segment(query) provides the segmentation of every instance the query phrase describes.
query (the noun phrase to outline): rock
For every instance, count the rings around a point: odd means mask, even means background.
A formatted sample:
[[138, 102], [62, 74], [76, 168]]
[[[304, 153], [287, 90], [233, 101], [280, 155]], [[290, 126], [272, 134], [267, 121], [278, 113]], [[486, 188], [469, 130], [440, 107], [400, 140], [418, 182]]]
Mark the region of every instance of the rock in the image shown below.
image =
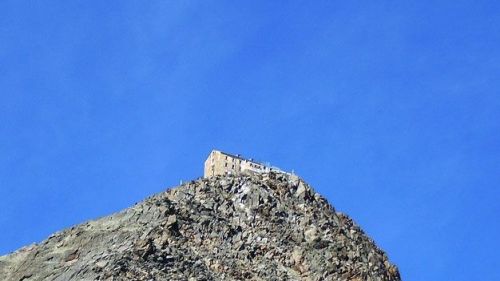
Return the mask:
[[305, 240], [308, 242], [312, 242], [317, 240], [318, 238], [318, 232], [316, 227], [314, 226], [310, 226], [304, 233]]
[[41, 243], [21, 249], [9, 255], [0, 257], [0, 280], [180, 280], [381, 280], [400, 281], [399, 270], [362, 230], [346, 215], [336, 212], [328, 202], [301, 179], [278, 173], [257, 175], [219, 176], [189, 182], [151, 197], [131, 207], [113, 215], [79, 225], [54, 234]]
[[176, 215], [170, 215], [167, 220], [166, 225], [166, 227], [170, 227], [174, 226], [177, 222], [177, 218]]
[[303, 197], [305, 195], [306, 189], [305, 184], [304, 186], [303, 182], [300, 182], [295, 193], [296, 196], [299, 197]]

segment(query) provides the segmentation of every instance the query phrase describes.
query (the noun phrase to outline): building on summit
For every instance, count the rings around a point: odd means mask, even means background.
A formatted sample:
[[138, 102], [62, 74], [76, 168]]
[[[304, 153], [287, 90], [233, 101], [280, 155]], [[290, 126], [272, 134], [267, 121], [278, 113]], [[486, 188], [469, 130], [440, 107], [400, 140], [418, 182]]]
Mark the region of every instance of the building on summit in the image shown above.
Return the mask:
[[245, 159], [239, 154], [234, 155], [217, 150], [212, 150], [205, 162], [204, 167], [204, 177], [206, 178], [218, 175], [232, 174], [247, 173], [266, 173], [272, 171], [283, 173], [285, 173], [278, 168], [269, 166], [258, 162], [251, 159]]

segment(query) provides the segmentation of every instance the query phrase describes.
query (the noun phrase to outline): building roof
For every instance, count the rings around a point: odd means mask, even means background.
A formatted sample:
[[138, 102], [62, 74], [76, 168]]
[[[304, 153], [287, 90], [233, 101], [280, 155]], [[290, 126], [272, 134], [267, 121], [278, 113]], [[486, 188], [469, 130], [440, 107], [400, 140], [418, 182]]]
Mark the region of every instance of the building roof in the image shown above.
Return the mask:
[[224, 152], [220, 150], [213, 149], [212, 152], [215, 151], [219, 152], [224, 155], [226, 155], [230, 157], [234, 158], [251, 162], [257, 164], [265, 166], [268, 166], [260, 162], [256, 161], [252, 158], [246, 159], [248, 158], [244, 158], [241, 154], [236, 154], [236, 155], [225, 152]]

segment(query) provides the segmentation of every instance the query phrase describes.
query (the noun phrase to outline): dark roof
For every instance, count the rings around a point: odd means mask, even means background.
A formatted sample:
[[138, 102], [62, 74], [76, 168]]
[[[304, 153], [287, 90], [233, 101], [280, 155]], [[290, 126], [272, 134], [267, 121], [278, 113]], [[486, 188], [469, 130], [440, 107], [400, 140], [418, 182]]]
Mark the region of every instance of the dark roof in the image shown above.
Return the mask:
[[223, 154], [228, 156], [234, 158], [251, 162], [257, 164], [265, 166], [264, 164], [254, 160], [254, 159], [251, 158], [249, 159], [243, 157], [239, 154], [236, 155], [228, 153], [218, 150], [219, 151]]

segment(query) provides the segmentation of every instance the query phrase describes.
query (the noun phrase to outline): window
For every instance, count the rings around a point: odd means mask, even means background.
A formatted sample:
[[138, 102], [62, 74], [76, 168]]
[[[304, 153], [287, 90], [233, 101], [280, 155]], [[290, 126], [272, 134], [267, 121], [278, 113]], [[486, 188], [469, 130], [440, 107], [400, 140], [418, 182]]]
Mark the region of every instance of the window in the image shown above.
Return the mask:
[[227, 167], [228, 163], [225, 163], [225, 167]]

